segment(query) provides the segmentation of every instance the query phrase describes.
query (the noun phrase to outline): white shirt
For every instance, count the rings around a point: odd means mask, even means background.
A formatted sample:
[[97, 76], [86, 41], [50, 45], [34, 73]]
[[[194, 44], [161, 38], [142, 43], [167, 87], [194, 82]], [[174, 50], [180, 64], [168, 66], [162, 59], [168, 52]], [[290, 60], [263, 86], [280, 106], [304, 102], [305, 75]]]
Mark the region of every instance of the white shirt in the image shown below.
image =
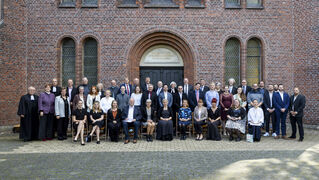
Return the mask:
[[136, 106], [140, 106], [141, 104], [142, 93], [138, 94], [133, 93], [131, 96], [132, 99], [133, 97], [134, 101], [134, 105]]
[[272, 102], [273, 92], [269, 92], [270, 102], [270, 107], [274, 107], [272, 105]]
[[129, 106], [129, 108], [127, 120], [124, 120], [124, 122], [132, 122], [133, 120], [134, 110], [134, 106]]
[[250, 125], [257, 126], [261, 126], [264, 121], [264, 115], [263, 111], [260, 107], [256, 108], [255, 107], [251, 108], [248, 112], [248, 122]]
[[229, 86], [229, 93], [232, 93], [233, 86]]
[[157, 97], [160, 93], [162, 89], [163, 88], [158, 88], [156, 93], [157, 95]]
[[282, 101], [284, 101], [284, 96], [283, 98], [284, 92], [279, 92], [279, 93], [281, 97]]
[[102, 109], [104, 113], [107, 113], [110, 108], [111, 108], [111, 104], [114, 99], [115, 98], [109, 97], [110, 98], [104, 97], [103, 97], [100, 102], [101, 109]]
[[188, 84], [184, 85], [184, 94], [185, 92], [188, 96]]
[[56, 92], [56, 87], [53, 86], [52, 91], [52, 92]]
[[167, 92], [164, 92], [164, 99], [167, 99]]
[[68, 88], [68, 100], [71, 101], [72, 89], [74, 88]]
[[34, 100], [34, 95], [31, 95], [30, 99], [31, 97], [31, 100]]
[[182, 93], [181, 92], [179, 93], [180, 99], [180, 106], [182, 106]]

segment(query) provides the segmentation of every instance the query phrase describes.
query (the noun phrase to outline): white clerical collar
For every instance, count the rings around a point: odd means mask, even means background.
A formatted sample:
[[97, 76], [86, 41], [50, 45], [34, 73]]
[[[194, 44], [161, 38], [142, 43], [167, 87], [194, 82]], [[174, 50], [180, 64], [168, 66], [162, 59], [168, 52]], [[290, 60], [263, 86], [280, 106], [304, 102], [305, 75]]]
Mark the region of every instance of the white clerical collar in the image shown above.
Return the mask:
[[30, 95], [31, 100], [34, 100], [34, 95]]

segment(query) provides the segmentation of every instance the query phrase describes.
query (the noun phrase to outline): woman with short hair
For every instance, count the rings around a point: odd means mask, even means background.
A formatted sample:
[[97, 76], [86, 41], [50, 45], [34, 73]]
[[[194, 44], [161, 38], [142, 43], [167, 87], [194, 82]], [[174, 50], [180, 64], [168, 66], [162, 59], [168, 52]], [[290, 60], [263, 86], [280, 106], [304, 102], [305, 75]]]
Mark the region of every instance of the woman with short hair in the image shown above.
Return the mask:
[[207, 109], [208, 108], [204, 107], [204, 103], [202, 99], [199, 99], [198, 101], [198, 105], [195, 107], [194, 112], [194, 123], [195, 131], [197, 135], [196, 140], [203, 140], [202, 127], [205, 123], [206, 125], [207, 115]]
[[178, 115], [178, 120], [179, 118], [178, 124], [180, 128], [181, 132], [181, 135], [180, 140], [186, 140], [186, 131], [187, 127], [191, 124], [192, 116], [192, 112], [190, 108], [189, 107], [188, 100], [184, 99], [182, 102], [182, 106], [179, 110]]
[[57, 124], [58, 140], [62, 140], [67, 139], [67, 130], [69, 122], [69, 119], [71, 115], [70, 102], [69, 98], [67, 96], [67, 91], [65, 87], [62, 87], [61, 90], [61, 95], [57, 96], [55, 99], [55, 113], [57, 121], [58, 121]]
[[158, 117], [157, 134], [156, 132], [157, 136], [156, 139], [165, 141], [169, 141], [173, 140], [173, 123], [172, 119], [173, 115], [172, 109], [168, 106], [168, 101], [167, 99], [163, 99], [162, 101], [163, 107], [160, 107], [158, 113]]
[[152, 138], [154, 130], [155, 130], [155, 109], [151, 106], [152, 102], [151, 98], [146, 100], [146, 105], [145, 107], [141, 107], [141, 111], [142, 115], [143, 126], [146, 126], [147, 128], [147, 142], [152, 142], [153, 140]]

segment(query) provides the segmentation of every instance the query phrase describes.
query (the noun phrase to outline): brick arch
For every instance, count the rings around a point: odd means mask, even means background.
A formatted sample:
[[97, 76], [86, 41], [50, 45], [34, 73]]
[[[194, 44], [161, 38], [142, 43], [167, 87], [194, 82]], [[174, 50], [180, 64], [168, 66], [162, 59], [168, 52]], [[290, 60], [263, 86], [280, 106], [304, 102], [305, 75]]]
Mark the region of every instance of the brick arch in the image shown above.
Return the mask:
[[166, 45], [171, 47], [175, 49], [181, 56], [183, 60], [184, 66], [184, 77], [187, 77], [192, 84], [194, 81], [194, 73], [195, 69], [194, 64], [194, 57], [192, 53], [191, 49], [185, 41], [181, 38], [176, 35], [169, 32], [165, 32], [161, 31], [162, 32], [156, 32], [146, 35], [139, 39], [139, 41], [133, 46], [129, 52], [128, 63], [128, 74], [131, 80], [136, 77], [139, 77], [140, 61], [144, 53], [150, 48], [156, 45]]

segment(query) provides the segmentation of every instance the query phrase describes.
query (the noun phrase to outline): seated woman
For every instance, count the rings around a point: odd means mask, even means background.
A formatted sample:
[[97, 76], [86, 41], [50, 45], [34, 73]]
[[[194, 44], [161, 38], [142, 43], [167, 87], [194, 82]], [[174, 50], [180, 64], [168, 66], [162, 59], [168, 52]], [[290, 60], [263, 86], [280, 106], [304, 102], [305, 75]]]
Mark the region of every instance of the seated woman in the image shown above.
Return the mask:
[[77, 103], [77, 108], [73, 111], [72, 116], [72, 118], [74, 129], [77, 129], [77, 132], [75, 137], [73, 141], [76, 142], [77, 142], [78, 137], [80, 134], [81, 138], [81, 145], [85, 145], [84, 140], [84, 136], [83, 138], [85, 125], [87, 118], [87, 113], [85, 109], [84, 107], [83, 109], [83, 103], [85, 103], [81, 100], [80, 99]]
[[192, 113], [191, 108], [190, 110], [188, 103], [188, 99], [187, 101], [186, 99], [182, 101], [182, 106], [179, 110], [178, 115], [178, 120], [179, 118], [178, 124], [181, 130], [181, 136], [180, 140], [186, 140], [186, 133], [187, 125], [188, 127], [191, 123], [192, 117]]
[[236, 141], [241, 141], [241, 133], [245, 134], [246, 121], [246, 117], [245, 119], [246, 113], [246, 112], [244, 108], [240, 106], [238, 99], [234, 100], [234, 105], [232, 108], [231, 107], [227, 116], [228, 120], [226, 124], [226, 129], [227, 131], [230, 135], [229, 139], [231, 142], [234, 138], [234, 134], [238, 135], [237, 136]]
[[210, 109], [208, 109], [208, 122], [207, 120], [208, 127], [208, 131], [207, 140], [212, 140], [219, 141], [221, 140], [221, 136], [219, 132], [218, 127], [221, 123], [221, 111], [219, 107], [217, 105], [217, 100], [218, 99], [214, 98], [212, 100], [212, 105]]
[[244, 107], [242, 108], [246, 109], [247, 101], [246, 102], [246, 97], [242, 89], [242, 87], [238, 87], [237, 90], [237, 94], [233, 95], [234, 100], [237, 99], [238, 99], [239, 102], [241, 107]]
[[92, 121], [91, 123], [93, 127], [92, 131], [91, 132], [87, 137], [86, 140], [86, 142], [90, 142], [91, 140], [91, 138], [94, 132], [96, 132], [97, 140], [97, 144], [100, 144], [100, 140], [99, 136], [100, 134], [100, 130], [104, 125], [104, 113], [101, 109], [100, 107], [100, 103], [99, 101], [95, 101], [93, 105], [92, 110], [90, 112], [90, 120]]
[[142, 115], [143, 126], [146, 126], [147, 128], [147, 142], [153, 142], [152, 137], [155, 127], [155, 114], [154, 116], [155, 109], [151, 107], [152, 101], [151, 99], [147, 99], [146, 102], [146, 107], [141, 107], [141, 111]]
[[196, 140], [203, 140], [202, 127], [203, 124], [204, 126], [206, 119], [207, 121], [207, 108], [203, 106], [204, 104], [202, 99], [199, 99], [198, 101], [198, 105], [195, 107], [194, 112], [194, 123], [195, 131], [197, 135]]
[[116, 100], [113, 100], [111, 104], [111, 108], [108, 110], [107, 115], [107, 126], [109, 131], [109, 135], [112, 142], [118, 142], [119, 130], [120, 130], [121, 122], [122, 113], [120, 109], [118, 108], [118, 104]]
[[252, 134], [253, 136], [254, 141], [259, 142], [261, 137], [261, 127], [264, 122], [264, 115], [263, 110], [257, 105], [259, 104], [257, 99], [256, 99], [252, 101], [253, 103], [253, 108], [249, 109], [248, 114], [248, 128], [249, 134]]
[[159, 111], [158, 112], [158, 119], [159, 119], [157, 127], [156, 139], [165, 141], [169, 141], [173, 140], [173, 123], [172, 119], [173, 113], [171, 108], [169, 107], [168, 106], [168, 101], [167, 99], [163, 99], [162, 101], [163, 107], [160, 107]]

